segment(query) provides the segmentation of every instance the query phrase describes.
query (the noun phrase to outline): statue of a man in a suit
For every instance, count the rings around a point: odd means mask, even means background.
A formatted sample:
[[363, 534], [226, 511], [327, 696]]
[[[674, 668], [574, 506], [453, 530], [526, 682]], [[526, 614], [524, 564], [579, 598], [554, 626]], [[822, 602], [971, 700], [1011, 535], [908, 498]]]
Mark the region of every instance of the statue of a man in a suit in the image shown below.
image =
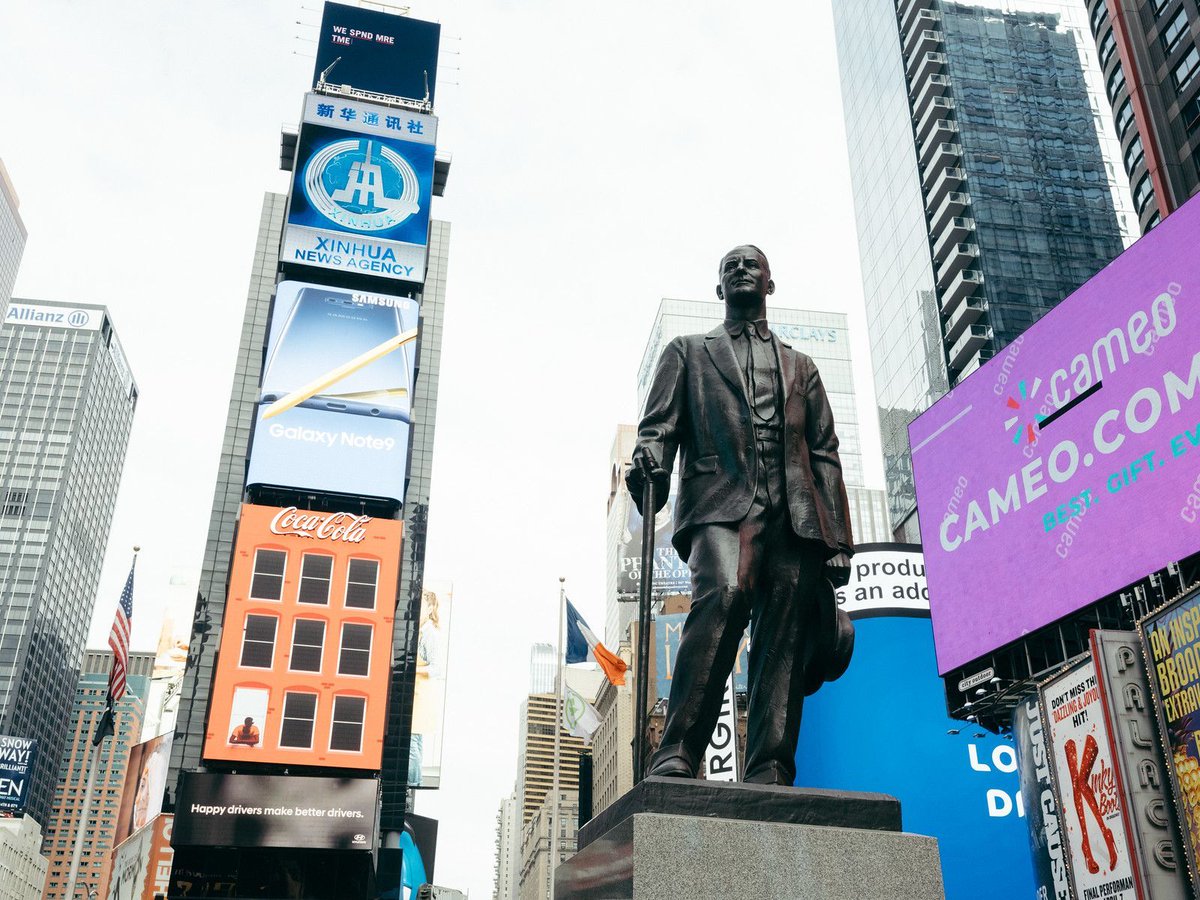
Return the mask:
[[854, 640], [849, 620], [838, 610], [829, 579], [846, 574], [853, 543], [832, 412], [818, 372], [811, 358], [780, 341], [766, 326], [766, 298], [775, 290], [766, 256], [755, 246], [737, 246], [722, 258], [716, 291], [726, 304], [726, 321], [708, 334], [677, 337], [663, 351], [650, 389], [627, 484], [639, 507], [647, 472], [655, 484], [657, 505], [665, 503], [676, 453], [681, 461], [673, 543], [691, 569], [694, 595], [677, 654], [662, 741], [647, 774], [694, 777], [716, 723], [726, 683], [748, 621], [752, 622], [748, 678], [748, 735], [744, 782], [792, 785], [795, 775], [795, 753], [804, 696], [845, 670]]

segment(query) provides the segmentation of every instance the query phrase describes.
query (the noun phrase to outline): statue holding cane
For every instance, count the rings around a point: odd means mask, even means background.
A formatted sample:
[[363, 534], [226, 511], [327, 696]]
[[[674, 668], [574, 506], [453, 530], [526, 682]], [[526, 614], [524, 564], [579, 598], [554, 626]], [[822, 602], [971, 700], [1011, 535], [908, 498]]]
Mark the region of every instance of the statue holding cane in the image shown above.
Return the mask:
[[680, 475], [673, 543], [692, 572], [693, 600], [677, 654], [661, 745], [647, 774], [694, 778], [718, 715], [725, 686], [747, 623], [751, 623], [747, 749], [744, 782], [791, 785], [795, 777], [795, 752], [804, 697], [845, 672], [853, 647], [853, 629], [846, 614], [837, 608], [832, 582], [845, 583], [853, 543], [832, 412], [814, 361], [777, 338], [766, 325], [766, 298], [776, 290], [766, 257], [758, 248], [747, 244], [731, 250], [721, 260], [717, 293], [726, 303], [726, 320], [709, 334], [677, 337], [663, 351], [650, 389], [626, 483], [647, 522], [667, 500], [671, 472], [678, 456]]

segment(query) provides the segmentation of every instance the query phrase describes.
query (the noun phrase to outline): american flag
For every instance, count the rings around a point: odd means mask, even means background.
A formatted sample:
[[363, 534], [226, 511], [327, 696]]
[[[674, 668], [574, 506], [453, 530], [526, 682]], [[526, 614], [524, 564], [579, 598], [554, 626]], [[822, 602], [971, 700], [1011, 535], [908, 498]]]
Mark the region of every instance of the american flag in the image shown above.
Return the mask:
[[113, 702], [120, 700], [126, 691], [129, 659], [129, 647], [132, 611], [135, 559], [122, 592], [116, 614], [109, 637], [109, 644], [113, 653], [113, 661], [109, 681], [109, 695]]

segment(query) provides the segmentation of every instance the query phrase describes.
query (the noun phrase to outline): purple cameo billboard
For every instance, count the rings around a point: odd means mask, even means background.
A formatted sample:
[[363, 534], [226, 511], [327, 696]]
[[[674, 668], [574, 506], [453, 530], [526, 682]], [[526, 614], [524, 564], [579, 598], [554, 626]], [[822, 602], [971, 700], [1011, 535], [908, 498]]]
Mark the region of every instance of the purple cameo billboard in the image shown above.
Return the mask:
[[939, 670], [943, 675], [1200, 549], [1200, 309], [1200, 199], [1192, 199], [1056, 307], [1008, 347], [911, 423], [909, 433]]

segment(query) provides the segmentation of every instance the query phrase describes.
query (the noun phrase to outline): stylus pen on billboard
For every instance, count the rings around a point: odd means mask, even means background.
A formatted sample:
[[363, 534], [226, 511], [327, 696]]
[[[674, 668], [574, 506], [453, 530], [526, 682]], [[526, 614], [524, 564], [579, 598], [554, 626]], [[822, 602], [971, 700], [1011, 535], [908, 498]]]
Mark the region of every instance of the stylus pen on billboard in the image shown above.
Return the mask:
[[344, 378], [417, 338], [420, 329], [414, 329], [395, 336], [362, 354], [313, 380], [301, 388], [272, 403], [264, 412], [263, 418], [267, 419], [287, 411], [320, 393]]

